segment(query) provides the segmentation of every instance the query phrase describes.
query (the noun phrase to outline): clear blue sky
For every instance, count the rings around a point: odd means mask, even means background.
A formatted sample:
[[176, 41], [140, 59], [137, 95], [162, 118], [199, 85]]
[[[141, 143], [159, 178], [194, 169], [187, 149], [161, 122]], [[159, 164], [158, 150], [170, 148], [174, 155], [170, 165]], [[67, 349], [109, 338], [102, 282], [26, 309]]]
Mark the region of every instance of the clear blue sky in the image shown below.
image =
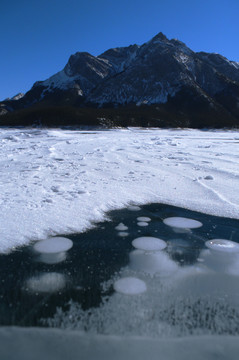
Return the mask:
[[147, 41], [161, 31], [169, 38], [177, 38], [186, 43], [193, 51], [219, 52], [230, 60], [239, 61], [239, 0], [120, 0], [1, 0], [0, 7], [1, 18], [0, 23], [1, 40], [0, 45], [0, 100], [12, 96], [19, 92], [25, 92], [30, 89], [34, 82], [38, 80], [44, 80], [64, 67], [70, 55], [78, 51], [87, 51], [94, 55], [98, 55], [110, 47], [127, 46], [134, 43], [141, 44]]

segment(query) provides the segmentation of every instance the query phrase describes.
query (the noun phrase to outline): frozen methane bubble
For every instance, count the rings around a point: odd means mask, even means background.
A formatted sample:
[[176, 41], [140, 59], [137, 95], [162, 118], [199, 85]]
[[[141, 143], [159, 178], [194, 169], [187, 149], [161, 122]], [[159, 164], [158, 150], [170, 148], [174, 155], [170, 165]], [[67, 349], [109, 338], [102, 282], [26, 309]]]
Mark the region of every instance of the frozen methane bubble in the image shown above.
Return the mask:
[[214, 239], [212, 240], [208, 240], [205, 244], [208, 249], [201, 251], [200, 258], [203, 259], [204, 265], [217, 271], [217, 272], [226, 273], [238, 276], [239, 272], [239, 244], [235, 242], [229, 240], [223, 239]]
[[133, 211], [139, 211], [142, 209], [138, 206], [134, 205], [130, 205], [128, 208], [128, 210]]
[[149, 222], [152, 220], [148, 217], [137, 217], [137, 221], [140, 222]]
[[41, 253], [38, 258], [37, 260], [46, 264], [56, 264], [62, 262], [66, 260], [66, 252], [61, 252], [59, 253]]
[[119, 224], [114, 228], [119, 231], [123, 231], [128, 230], [128, 227], [126, 226], [122, 223]]
[[133, 277], [126, 277], [116, 281], [114, 284], [114, 290], [117, 292], [127, 295], [135, 295], [139, 294], [144, 293], [147, 289], [145, 282], [137, 278]]
[[40, 253], [47, 254], [54, 254], [67, 251], [73, 246], [73, 242], [69, 239], [64, 237], [54, 237], [48, 239], [37, 242], [34, 246], [34, 250], [35, 250]]
[[205, 244], [210, 250], [229, 253], [239, 253], [239, 244], [230, 240], [222, 239], [212, 239], [214, 240], [209, 240], [205, 242]]
[[191, 219], [182, 217], [170, 217], [163, 220], [164, 224], [165, 224], [171, 227], [185, 229], [189, 229], [198, 228], [202, 226], [203, 224], [200, 222], [196, 220]]
[[178, 267], [176, 263], [170, 259], [167, 253], [160, 251], [156, 251], [146, 252], [142, 250], [136, 249], [129, 254], [130, 264], [130, 268], [136, 271], [140, 271], [144, 273], [150, 274], [152, 276], [157, 275], [161, 277], [166, 277], [171, 276], [174, 272], [178, 270]]
[[119, 231], [117, 235], [121, 237], [126, 237], [130, 234], [127, 232], [120, 231], [120, 233]]
[[138, 221], [137, 225], [142, 227], [147, 226], [148, 226], [148, 222], [141, 222], [143, 221], [139, 222]]
[[165, 247], [166, 249], [167, 244], [165, 241], [158, 238], [152, 237], [141, 237], [134, 239], [132, 242], [132, 244], [135, 248], [146, 251], [156, 251], [163, 250]]
[[52, 273], [48, 273], [42, 274], [38, 276], [33, 277], [27, 280], [26, 285], [27, 288], [33, 292], [42, 292], [40, 293], [46, 292], [51, 293], [56, 292], [64, 288], [66, 283], [65, 276], [62, 274], [54, 272], [50, 272]]

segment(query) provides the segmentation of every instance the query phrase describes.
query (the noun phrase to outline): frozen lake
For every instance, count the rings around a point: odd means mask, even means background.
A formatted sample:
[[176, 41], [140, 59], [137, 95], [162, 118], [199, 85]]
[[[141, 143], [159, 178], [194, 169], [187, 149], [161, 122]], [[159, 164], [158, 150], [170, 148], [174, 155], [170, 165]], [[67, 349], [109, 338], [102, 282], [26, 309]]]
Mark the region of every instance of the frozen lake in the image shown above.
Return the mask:
[[[37, 326], [48, 325], [84, 330], [90, 318], [96, 317], [89, 330], [97, 334], [119, 335], [128, 331], [130, 335], [165, 336], [164, 334], [182, 336], [194, 333], [225, 334], [237, 335], [239, 331], [237, 322], [239, 318], [239, 292], [232, 287], [239, 281], [239, 249], [232, 255], [226, 252], [218, 253], [209, 247], [206, 242], [213, 239], [225, 239], [236, 246], [239, 238], [239, 221], [207, 215], [171, 206], [159, 204], [152, 204], [139, 207], [132, 207], [108, 213], [109, 221], [99, 223], [92, 229], [84, 233], [68, 235], [68, 237], [53, 237], [54, 247], [45, 240], [31, 243], [7, 255], [0, 255], [0, 270], [2, 281], [0, 292], [0, 325]], [[193, 326], [180, 325], [180, 319], [191, 304], [199, 304], [198, 313], [206, 311], [203, 306], [212, 307], [208, 323], [203, 325], [201, 317], [189, 313], [187, 321], [195, 322]], [[126, 278], [140, 279], [146, 286], [143, 292], [135, 293], [137, 300], [132, 300], [130, 283], [123, 291], [114, 285]], [[110, 322], [110, 316], [117, 316], [117, 311], [122, 311], [121, 306], [125, 306], [125, 314], [116, 319], [118, 329], [113, 327], [114, 321]], [[151, 322], [156, 322], [164, 328], [164, 333], [149, 328]], [[178, 309], [178, 324], [172, 309], [178, 301], [183, 309]], [[85, 313], [85, 320], [68, 314], [79, 311]], [[150, 320], [149, 313], [158, 312], [158, 319]], [[218, 323], [217, 316], [224, 316], [224, 324]], [[215, 284], [221, 288], [216, 290], [220, 297], [215, 299]], [[61, 316], [56, 315], [57, 306], [62, 308]], [[137, 319], [136, 311], [146, 315]], [[112, 307], [104, 320], [108, 306]], [[41, 321], [54, 316], [54, 320]], [[136, 307], [132, 313], [132, 302]], [[97, 318], [102, 311], [102, 318]], [[225, 312], [227, 306], [231, 311]], [[168, 310], [167, 318], [163, 317]], [[233, 313], [234, 319], [229, 318]]]
[[[51, 356], [42, 346], [50, 336], [55, 347], [62, 348], [56, 358], [60, 359], [65, 350], [69, 350], [69, 359], [75, 359], [73, 352], [56, 339], [66, 336], [74, 349], [80, 343], [83, 358], [94, 358], [94, 354], [81, 345], [87, 341], [97, 343], [104, 359], [111, 358], [105, 348], [117, 348], [119, 357], [144, 356], [136, 337], [140, 338], [145, 348], [152, 347], [157, 350], [154, 339], [160, 339], [166, 359], [173, 358], [168, 351], [172, 347], [174, 354], [181, 346], [176, 339], [183, 338], [183, 344], [190, 342], [204, 358], [211, 359], [214, 351], [219, 358], [233, 357], [238, 349], [239, 294], [238, 290], [239, 272], [238, 246], [239, 232], [238, 156], [239, 132], [233, 131], [162, 130], [133, 129], [102, 131], [41, 130], [35, 129], [0, 129], [0, 140], [1, 239], [0, 246], [1, 287], [0, 292], [1, 353], [3, 358], [14, 359], [14, 354], [7, 344], [12, 341], [26, 360], [25, 348], [33, 346], [26, 340], [27, 329], [7, 327], [11, 325], [27, 327], [38, 326], [31, 330], [33, 344], [40, 349], [41, 357]], [[131, 350], [124, 347], [125, 335], [132, 346]], [[76, 341], [72, 330], [81, 337]], [[192, 348], [187, 354], [196, 357]], [[47, 325], [48, 330], [38, 329]], [[157, 355], [152, 349], [152, 358]]]

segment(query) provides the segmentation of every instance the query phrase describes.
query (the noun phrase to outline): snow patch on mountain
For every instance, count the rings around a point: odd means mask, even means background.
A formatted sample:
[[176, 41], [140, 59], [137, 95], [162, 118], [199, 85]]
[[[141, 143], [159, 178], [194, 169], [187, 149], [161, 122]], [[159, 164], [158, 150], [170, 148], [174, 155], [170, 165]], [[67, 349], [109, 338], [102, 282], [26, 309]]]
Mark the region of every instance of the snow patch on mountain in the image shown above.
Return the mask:
[[[112, 48], [97, 56], [92, 55], [86, 52], [78, 52], [70, 56], [65, 68], [44, 81], [36, 82], [32, 88], [18, 105], [12, 101], [11, 106], [13, 110], [29, 107], [33, 104], [45, 99], [51, 102], [55, 92], [55, 98], [56, 105], [61, 105], [67, 99], [67, 106], [77, 106], [77, 96], [81, 97], [81, 106], [86, 106], [90, 104], [94, 107], [135, 105], [144, 104], [161, 104], [169, 102], [167, 110], [169, 119], [177, 113], [181, 119], [185, 115], [191, 125], [194, 121], [198, 127], [198, 117], [203, 119], [200, 123], [200, 127], [210, 113], [212, 119], [217, 119], [226, 127], [228, 123], [237, 125], [239, 114], [237, 104], [239, 100], [239, 63], [231, 61], [218, 54], [201, 52], [195, 53], [182, 42], [176, 39], [169, 40], [164, 34], [159, 33], [149, 41], [139, 46], [135, 44], [127, 47]], [[10, 107], [10, 99], [6, 105]], [[65, 92], [59, 96], [59, 92]], [[176, 111], [174, 106], [172, 102], [176, 105]], [[172, 96], [177, 98], [172, 100]], [[212, 101], [214, 105], [212, 111]], [[198, 111], [199, 106], [202, 110]]]
[[77, 79], [77, 76], [74, 77], [74, 76], [71, 77], [66, 74], [64, 70], [62, 70], [41, 83], [41, 85], [48, 88], [48, 92], [49, 91], [54, 88], [56, 88], [64, 90], [71, 88], [74, 83], [74, 80]]

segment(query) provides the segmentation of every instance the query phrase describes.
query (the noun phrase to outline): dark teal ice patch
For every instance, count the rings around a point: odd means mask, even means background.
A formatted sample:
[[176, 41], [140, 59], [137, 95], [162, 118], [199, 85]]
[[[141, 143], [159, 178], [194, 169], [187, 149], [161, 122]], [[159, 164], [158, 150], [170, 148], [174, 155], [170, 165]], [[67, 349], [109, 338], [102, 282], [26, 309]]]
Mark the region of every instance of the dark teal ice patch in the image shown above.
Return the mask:
[[[94, 228], [84, 233], [68, 235], [64, 235], [73, 241], [73, 246], [67, 253], [64, 261], [53, 264], [46, 264], [40, 261], [39, 254], [33, 251], [33, 245], [22, 247], [8, 255], [0, 255], [1, 286], [0, 291], [0, 325], [7, 325], [34, 326], [40, 325], [40, 319], [52, 316], [58, 306], [66, 310], [70, 300], [80, 304], [84, 310], [99, 306], [103, 297], [112, 295], [113, 287], [106, 290], [101, 285], [110, 279], [129, 263], [129, 253], [133, 249], [132, 242], [136, 237], [147, 236], [157, 237], [167, 242], [168, 246], [165, 250], [173, 260], [181, 266], [187, 266], [195, 263], [207, 240], [215, 238], [222, 238], [239, 242], [239, 220], [211, 216], [176, 207], [159, 204], [150, 204], [141, 207], [140, 211], [131, 211], [127, 209], [113, 211], [107, 214], [110, 220], [95, 224]], [[65, 281], [65, 286], [52, 292], [47, 290], [45, 292], [28, 289], [29, 279], [39, 279], [43, 274], [61, 274]], [[182, 232], [178, 232], [163, 223], [163, 219], [170, 217], [184, 217], [203, 222], [203, 227]], [[144, 228], [137, 225], [137, 218], [141, 216], [148, 217], [152, 220]], [[120, 222], [127, 226], [127, 236], [119, 236], [119, 232], [115, 228]], [[48, 288], [52, 284], [48, 283]]]

